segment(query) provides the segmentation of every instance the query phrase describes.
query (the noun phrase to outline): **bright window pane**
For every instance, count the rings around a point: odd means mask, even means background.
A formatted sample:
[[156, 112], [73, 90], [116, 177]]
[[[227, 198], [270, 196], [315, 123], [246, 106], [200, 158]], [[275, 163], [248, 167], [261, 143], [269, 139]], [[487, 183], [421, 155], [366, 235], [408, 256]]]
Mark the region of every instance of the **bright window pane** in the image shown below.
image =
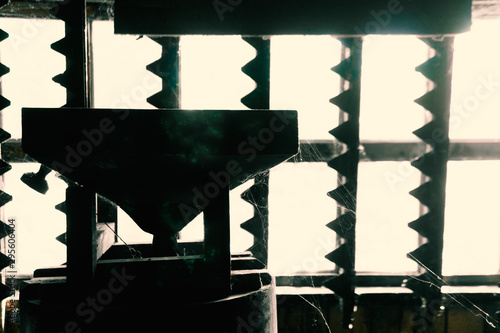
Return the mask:
[[500, 20], [483, 20], [475, 21], [470, 32], [456, 36], [454, 50], [453, 77], [450, 122], [450, 139], [500, 139], [500, 114], [497, 109], [500, 104], [500, 55], [500, 46], [496, 41], [500, 32]]
[[17, 221], [18, 237], [16, 244], [16, 249], [18, 264], [18, 274], [32, 274], [35, 269], [43, 267], [57, 266], [63, 264], [66, 260], [66, 247], [55, 238], [66, 231], [66, 215], [54, 208], [58, 204], [65, 200], [65, 193], [66, 183], [59, 179], [52, 172], [47, 178], [49, 189], [45, 196], [29, 188], [20, 179], [25, 172], [31, 172], [38, 169], [36, 163], [12, 163], [13, 169], [5, 174], [5, 192], [13, 196], [13, 200], [3, 206], [6, 223], [8, 219], [13, 218]]
[[423, 108], [413, 101], [426, 92], [426, 79], [419, 73], [415, 71], [415, 67], [426, 61], [428, 54], [428, 46], [412, 36], [371, 36], [366, 38], [363, 48], [361, 94], [360, 135], [361, 140], [404, 141], [415, 141], [419, 139], [411, 133], [424, 124], [425, 113]]
[[334, 139], [328, 132], [338, 125], [338, 108], [328, 101], [338, 95], [340, 87], [340, 76], [329, 69], [340, 63], [341, 45], [339, 41], [329, 36], [274, 36], [271, 41], [271, 108], [295, 110], [299, 111], [299, 128], [300, 138], [304, 140], [318, 140], [323, 139], [330, 140]]
[[255, 82], [242, 72], [241, 68], [255, 56], [255, 50], [239, 36], [183, 36], [180, 43], [181, 55], [181, 104], [184, 109], [233, 109], [238, 110], [247, 109], [239, 100], [255, 88]]
[[336, 233], [325, 226], [328, 223], [336, 218], [336, 202], [325, 194], [335, 188], [337, 183], [337, 174], [324, 163], [284, 163], [272, 169], [270, 176], [270, 196], [269, 201], [270, 217], [269, 268], [273, 274], [285, 274], [312, 272], [334, 269], [335, 265], [331, 262], [323, 257], [336, 248]]
[[418, 234], [408, 227], [408, 223], [418, 218], [419, 202], [407, 193], [420, 185], [420, 172], [407, 162], [401, 162], [368, 162], [359, 164], [356, 237], [356, 270], [360, 272], [365, 271], [389, 273], [404, 273], [416, 271], [417, 267], [415, 263], [406, 257], [407, 253], [418, 247]]
[[146, 101], [146, 99], [161, 90], [161, 79], [146, 69], [147, 65], [159, 59], [161, 54], [161, 46], [149, 38], [145, 37], [138, 40], [137, 36], [125, 35], [115, 35], [113, 22], [107, 21], [96, 21], [92, 25], [94, 96], [94, 106], [101, 108], [155, 108]]
[[55, 20], [14, 19], [0, 18], [0, 27], [9, 33], [9, 37], [0, 43], [0, 57], [3, 64], [10, 68], [10, 72], [2, 77], [2, 95], [11, 101], [11, 105], [2, 111], [3, 128], [9, 132], [15, 138], [21, 138], [21, 107], [61, 107], [66, 101], [65, 88], [52, 81], [53, 77], [64, 72], [65, 68], [65, 61], [63, 56], [50, 48], [50, 44], [64, 37], [64, 22]]
[[443, 275], [468, 274], [495, 274], [499, 272], [500, 256], [500, 247], [499, 243], [500, 231], [500, 212], [498, 208], [500, 200], [500, 161], [461, 161], [459, 162], [448, 162], [446, 211], [443, 262]]
[[[253, 217], [253, 206], [241, 199], [241, 194], [254, 184], [253, 180], [251, 180], [230, 191], [230, 238], [231, 252], [236, 253], [245, 251], [253, 245], [253, 235], [240, 228], [240, 224]], [[201, 241], [204, 239], [203, 220], [203, 214], [200, 214], [180, 232], [180, 241]]]
[[[321, 271], [332, 271], [336, 266], [324, 257], [338, 246], [335, 232], [327, 228], [325, 225], [336, 218], [337, 203], [326, 194], [337, 186], [337, 173], [324, 163], [284, 163], [272, 169], [270, 177], [270, 196], [269, 200], [270, 218], [269, 266], [272, 273], [284, 275], [298, 273], [311, 273]], [[338, 125], [338, 107], [330, 103], [330, 99], [339, 93], [341, 77], [330, 69], [340, 62], [341, 46], [339, 41], [329, 36], [274, 36], [271, 41], [271, 109], [298, 110], [300, 139], [304, 141], [327, 140], [333, 143], [334, 139], [328, 132]]]

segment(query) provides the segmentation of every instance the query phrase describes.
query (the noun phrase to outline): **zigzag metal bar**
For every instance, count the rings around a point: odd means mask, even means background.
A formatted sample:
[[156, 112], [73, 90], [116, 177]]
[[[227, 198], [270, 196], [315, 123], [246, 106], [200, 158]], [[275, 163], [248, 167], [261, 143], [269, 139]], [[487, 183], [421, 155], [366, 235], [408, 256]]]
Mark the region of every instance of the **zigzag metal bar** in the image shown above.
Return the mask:
[[340, 181], [337, 188], [327, 194], [338, 202], [338, 218], [326, 225], [335, 232], [342, 241], [340, 246], [325, 257], [342, 269], [342, 274], [326, 281], [324, 285], [336, 293], [341, 299], [343, 306], [343, 326], [348, 329], [352, 324], [352, 320], [355, 304], [355, 275], [354, 268], [356, 209], [357, 185], [357, 174], [359, 159], [359, 123], [360, 105], [361, 49], [362, 41], [358, 38], [339, 39], [343, 45], [343, 54], [350, 50], [350, 55], [331, 69], [342, 77], [341, 86], [344, 90], [345, 83], [349, 83], [348, 89], [342, 91], [339, 95], [329, 101], [338, 106], [341, 110], [339, 126], [330, 131], [335, 138], [346, 145], [346, 152], [328, 161], [328, 166], [338, 171]]
[[60, 84], [66, 89], [67, 95], [65, 107], [89, 107], [89, 99], [87, 77], [88, 70], [87, 63], [87, 31], [86, 4], [86, 0], [80, 0], [76, 1], [68, 1], [53, 8], [52, 13], [55, 17], [65, 22], [65, 36], [60, 40], [51, 45], [52, 49], [64, 55], [66, 59], [66, 68], [65, 72], [54, 77], [53, 81]]
[[428, 38], [421, 39], [435, 51], [436, 55], [415, 69], [420, 72], [428, 79], [433, 82], [433, 89], [414, 101], [432, 113], [432, 120], [421, 128], [415, 131], [414, 134], [431, 146], [432, 150], [413, 161], [412, 165], [428, 177], [428, 181], [409, 193], [419, 200], [426, 207], [428, 212], [409, 224], [409, 227], [417, 231], [424, 238], [428, 241], [407, 255], [409, 258], [415, 261], [424, 269], [424, 273], [417, 278], [405, 281], [404, 286], [408, 287], [425, 300], [426, 307], [421, 309], [420, 314], [426, 321], [428, 326], [432, 325], [432, 319], [435, 314], [436, 304], [441, 304], [440, 279], [442, 275], [442, 258], [447, 164], [449, 149], [449, 128], [451, 85], [451, 73], [453, 49], [453, 36], [438, 40]]
[[158, 76], [162, 79], [162, 90], [151, 96], [147, 99], [148, 103], [158, 108], [172, 108], [176, 109], [180, 107], [179, 71], [179, 47], [180, 37], [151, 37], [151, 39], [161, 45], [162, 51], [161, 58], [150, 64], [146, 67], [149, 71]]
[[[86, 107], [90, 106], [89, 83], [87, 80], [88, 72], [88, 58], [87, 45], [88, 39], [87, 35], [86, 0], [79, 0], [77, 1], [67, 1], [63, 3], [55, 5], [51, 11], [51, 15], [65, 22], [65, 36], [61, 39], [51, 44], [51, 48], [65, 56], [66, 66], [65, 72], [53, 77], [53, 81], [58, 83], [66, 89], [66, 102], [62, 107]], [[23, 175], [21, 180], [31, 188], [43, 194], [48, 191], [48, 184], [45, 178], [52, 170], [46, 166], [41, 165], [39, 171], [35, 173], [30, 172]]]
[[[52, 15], [65, 22], [65, 36], [60, 40], [55, 42], [50, 46], [53, 50], [60, 53], [65, 56], [66, 64], [66, 69], [64, 73], [57, 75], [53, 78], [54, 82], [58, 83], [66, 89], [66, 102], [62, 107], [86, 107], [90, 106], [89, 86], [87, 80], [89, 70], [88, 65], [87, 51], [88, 39], [87, 33], [86, 0], [79, 0], [77, 1], [71, 1], [55, 6], [52, 10]], [[55, 209], [65, 213], [66, 201], [55, 206]], [[39, 172], [35, 175], [42, 173], [44, 178], [50, 171], [44, 171], [45, 166], [42, 165]], [[66, 233], [55, 238], [60, 241], [59, 237], [63, 236], [66, 237]]]
[[266, 266], [268, 261], [268, 213], [269, 177], [269, 173], [265, 171], [265, 173], [258, 175], [254, 178], [254, 184], [241, 195], [242, 199], [253, 206], [254, 216], [241, 224], [241, 228], [247, 231], [253, 235], [254, 239], [253, 245], [247, 250], [251, 252], [254, 257]]
[[[246, 191], [242, 195], [242, 199], [252, 205], [254, 209], [254, 216], [241, 224], [242, 228], [252, 234], [254, 238], [253, 245], [248, 249], [256, 259], [260, 261], [267, 267], [268, 259], [268, 212], [269, 178], [269, 172], [265, 172], [256, 176], [254, 180], [254, 184]], [[270, 109], [270, 39], [261, 37], [243, 37], [243, 40], [249, 44], [256, 50], [256, 57], [241, 68], [243, 72], [255, 81], [256, 85], [255, 89], [241, 99], [241, 102], [250, 109]]]
[[[11, 292], [10, 288], [0, 282], [0, 300], [11, 296]], [[0, 271], [11, 264], [12, 260], [4, 254], [0, 252]], [[4, 238], [11, 232], [11, 228], [7, 225], [0, 221], [0, 239]], [[0, 190], [0, 207], [1, 207], [12, 200], [12, 196]], [[12, 168], [9, 164], [2, 160], [0, 160], [0, 167], [1, 171], [0, 174], [2, 175], [8, 171]], [[0, 111], [4, 109], [10, 105], [10, 101], [1, 95], [0, 96]], [[4, 130], [0, 128], [0, 143], [4, 142], [12, 136]], [[0, 78], [6, 74], [11, 70], [6, 66], [0, 63]], [[0, 42], [5, 40], [9, 36], [8, 33], [0, 29]], [[0, 5], [1, 6], [5, 5], [5, 2], [1, 2]]]
[[[91, 107], [90, 80], [88, 80], [90, 70], [89, 63], [89, 30], [87, 20], [87, 6], [85, 0], [79, 0], [66, 2], [62, 4], [58, 4], [53, 8], [52, 13], [55, 17], [61, 19], [65, 24], [65, 36], [60, 40], [51, 45], [52, 49], [64, 55], [66, 59], [66, 68], [65, 72], [54, 77], [53, 80], [57, 83], [61, 84], [66, 90], [66, 103], [64, 107]], [[115, 222], [117, 219], [117, 212], [116, 205], [98, 196], [98, 210], [99, 212], [98, 221], [103, 222]], [[37, 189], [43, 193], [47, 191], [48, 187], [45, 180], [46, 175], [50, 172], [50, 169], [42, 165], [39, 172], [32, 174], [35, 185], [42, 183], [43, 184], [31, 188]], [[54, 206], [59, 211], [66, 213], [66, 201]], [[68, 184], [68, 188], [76, 185], [61, 175], [60, 178]], [[66, 238], [66, 233], [56, 238], [59, 241]], [[23, 175], [25, 178], [28, 174]], [[43, 192], [38, 189], [43, 189]]]
[[243, 37], [242, 39], [253, 47], [256, 51], [256, 56], [244, 66], [242, 68], [243, 72], [255, 81], [256, 85], [255, 89], [241, 99], [241, 102], [250, 109], [269, 109], [270, 103], [270, 39], [259, 37]]
[[162, 81], [162, 90], [147, 98], [147, 102], [157, 108], [169, 108], [176, 109], [180, 108], [180, 53], [180, 37], [149, 37], [154, 41], [160, 45], [162, 49], [160, 58], [152, 63], [146, 66], [146, 69], [152, 73], [160, 77]]

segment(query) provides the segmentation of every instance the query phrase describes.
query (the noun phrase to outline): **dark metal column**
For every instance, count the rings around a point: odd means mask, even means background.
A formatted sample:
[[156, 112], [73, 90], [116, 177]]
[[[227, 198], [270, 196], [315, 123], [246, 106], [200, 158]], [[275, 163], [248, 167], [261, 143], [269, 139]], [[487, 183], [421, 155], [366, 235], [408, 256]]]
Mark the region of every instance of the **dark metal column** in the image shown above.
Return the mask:
[[416, 70], [432, 81], [432, 89], [414, 101], [432, 113], [432, 120], [412, 133], [430, 146], [431, 150], [412, 162], [413, 166], [421, 171], [428, 181], [409, 193], [420, 201], [426, 212], [413, 222], [409, 223], [409, 227], [417, 231], [422, 236], [428, 241], [407, 255], [424, 269], [424, 273], [416, 278], [406, 280], [404, 285], [412, 290], [425, 301], [425, 308], [421, 309], [420, 316], [426, 320], [428, 326], [432, 325], [433, 318], [441, 311], [442, 260], [447, 166], [449, 154], [449, 125], [451, 90], [453, 45], [454, 37], [445, 37], [441, 39], [423, 38], [421, 40], [436, 52], [434, 56], [416, 68]]
[[343, 306], [343, 327], [350, 328], [355, 304], [355, 233], [356, 217], [357, 181], [359, 157], [359, 143], [360, 88], [361, 68], [362, 42], [361, 38], [341, 38], [344, 54], [348, 52], [348, 56], [343, 59], [338, 65], [331, 69], [342, 77], [341, 93], [329, 101], [338, 106], [342, 112], [340, 116], [340, 125], [329, 132], [345, 146], [344, 153], [327, 162], [329, 166], [338, 172], [339, 186], [327, 194], [338, 202], [338, 218], [326, 225], [338, 234], [341, 240], [340, 246], [325, 257], [342, 269], [341, 274], [337, 277], [328, 280], [323, 284], [333, 291], [341, 298]]
[[[253, 235], [254, 239], [253, 245], [248, 249], [257, 260], [267, 267], [268, 259], [268, 237], [269, 215], [268, 206], [269, 184], [269, 170], [258, 175], [254, 179], [254, 185], [242, 194], [241, 198], [253, 206], [254, 216], [250, 219], [242, 223], [241, 227]], [[241, 99], [241, 102], [250, 109], [270, 109], [270, 39], [265, 37], [243, 37], [243, 39], [256, 50], [256, 56], [242, 68], [242, 71], [255, 81], [256, 85], [255, 89]]]

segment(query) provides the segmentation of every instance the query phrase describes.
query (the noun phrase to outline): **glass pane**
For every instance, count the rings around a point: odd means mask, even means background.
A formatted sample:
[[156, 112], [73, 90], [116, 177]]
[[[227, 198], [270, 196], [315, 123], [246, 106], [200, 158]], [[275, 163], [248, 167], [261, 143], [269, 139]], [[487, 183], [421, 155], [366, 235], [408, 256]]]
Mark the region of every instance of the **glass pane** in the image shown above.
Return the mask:
[[270, 189], [269, 208], [270, 212], [269, 251], [269, 269], [274, 274], [308, 273], [335, 269], [335, 265], [323, 257], [336, 248], [336, 233], [325, 226], [325, 225], [336, 218], [336, 202], [326, 194], [335, 188], [337, 183], [337, 174], [324, 163], [284, 163], [272, 169], [270, 176]]
[[63, 181], [55, 177], [53, 172], [46, 177], [49, 185], [49, 191], [43, 195], [29, 188], [20, 179], [23, 174], [38, 169], [37, 165], [33, 163], [12, 163], [13, 169], [5, 174], [5, 192], [13, 196], [13, 200], [3, 206], [5, 222], [12, 217], [17, 221], [18, 237], [16, 244], [17, 249], [18, 269], [18, 274], [32, 274], [35, 269], [39, 268], [62, 265], [66, 260], [66, 246], [55, 239], [58, 236], [66, 231], [66, 215], [55, 209], [54, 207], [65, 200], [65, 190], [67, 186]]
[[147, 65], [159, 59], [161, 55], [161, 46], [157, 43], [146, 37], [138, 39], [137, 36], [125, 35], [115, 35], [113, 21], [95, 21], [92, 25], [94, 103], [95, 107], [103, 108], [107, 107], [114, 108], [155, 108], [145, 100], [150, 96], [161, 90], [161, 79], [146, 69]]
[[50, 44], [64, 37], [64, 22], [55, 20], [15, 19], [0, 18], [1, 28], [9, 33], [9, 37], [0, 43], [0, 57], [3, 64], [10, 68], [10, 72], [1, 78], [3, 96], [11, 101], [11, 105], [2, 111], [3, 128], [9, 132], [15, 138], [21, 138], [21, 107], [61, 107], [66, 101], [66, 93], [63, 87], [52, 81], [53, 77], [64, 72], [65, 68], [65, 57], [50, 48]]
[[271, 42], [271, 108], [295, 110], [299, 111], [299, 131], [301, 140], [334, 140], [328, 132], [338, 125], [338, 107], [330, 103], [330, 99], [338, 95], [340, 87], [340, 76], [329, 69], [340, 63], [341, 45], [339, 41], [329, 36], [273, 36]]
[[400, 162], [375, 162], [359, 163], [357, 210], [356, 249], [356, 271], [361, 272], [398, 273], [416, 272], [417, 267], [416, 263], [406, 257], [407, 253], [418, 247], [418, 233], [408, 227], [408, 223], [418, 218], [419, 214], [419, 202], [407, 193], [420, 185], [420, 172], [411, 166], [409, 162], [404, 161]]
[[[253, 179], [230, 191], [230, 238], [231, 252], [234, 253], [246, 251], [253, 243], [253, 236], [246, 231], [240, 228], [240, 224], [253, 217], [253, 206], [247, 203], [241, 199], [241, 194], [254, 184]], [[204, 239], [203, 220], [203, 214], [200, 214], [183, 229], [180, 233], [180, 241], [201, 241]]]
[[500, 20], [481, 20], [474, 22], [470, 32], [456, 36], [454, 57], [450, 125], [450, 138], [455, 140], [462, 139], [500, 139], [500, 132], [498, 124], [500, 123], [500, 114], [497, 109], [500, 104], [500, 59], [500, 45], [496, 41], [500, 32]]
[[448, 165], [447, 190], [443, 262], [443, 275], [468, 274], [495, 274], [499, 273], [500, 255], [500, 246], [498, 240], [500, 236], [500, 210], [498, 209], [500, 200], [500, 161], [464, 161], [456, 162], [450, 161]]
[[[255, 88], [255, 83], [245, 74], [240, 69], [255, 56], [255, 50], [238, 36], [183, 36], [180, 41], [181, 57], [181, 103], [183, 109], [233, 109], [238, 110], [247, 109], [239, 100]], [[240, 228], [240, 224], [249, 219], [253, 216], [253, 207], [241, 199], [240, 195], [254, 183], [249, 181], [230, 192], [231, 249], [233, 253], [247, 250], [253, 243], [253, 235]], [[197, 241], [203, 239], [203, 215], [201, 214], [181, 231], [181, 241]]]
[[428, 56], [428, 46], [413, 36], [368, 36], [363, 45], [361, 96], [360, 133], [360, 140], [402, 141], [415, 141], [419, 139], [411, 133], [424, 124], [425, 110], [413, 101], [426, 92], [426, 79], [419, 73], [415, 71], [415, 67], [426, 61]]
[[242, 67], [255, 57], [255, 50], [239, 36], [183, 36], [180, 43], [181, 55], [181, 104], [184, 109], [234, 109], [238, 110], [247, 108], [240, 102], [241, 98], [253, 90], [255, 86], [254, 81], [241, 71]]
[[141, 243], [152, 243], [153, 238], [151, 234], [144, 232], [122, 209], [118, 208], [118, 233], [121, 239], [118, 239], [118, 243], [123, 244], [123, 242], [128, 244]]

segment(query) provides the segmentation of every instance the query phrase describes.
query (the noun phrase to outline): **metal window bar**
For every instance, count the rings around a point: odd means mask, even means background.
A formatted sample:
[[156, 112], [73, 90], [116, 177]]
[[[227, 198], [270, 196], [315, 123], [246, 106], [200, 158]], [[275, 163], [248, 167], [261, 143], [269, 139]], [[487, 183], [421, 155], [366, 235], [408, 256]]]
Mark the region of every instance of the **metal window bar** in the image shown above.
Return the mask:
[[[88, 21], [87, 14], [87, 4], [85, 0], [60, 3], [53, 3], [51, 8], [47, 8], [49, 14], [58, 19], [64, 21], [65, 31], [65, 36], [51, 45], [53, 50], [65, 56], [66, 60], [66, 68], [65, 72], [54, 77], [53, 81], [58, 83], [66, 89], [66, 100], [65, 107], [88, 107], [93, 105], [93, 83], [91, 79], [92, 71], [90, 64], [92, 60], [91, 33], [91, 25]], [[48, 187], [46, 177], [52, 170], [42, 164], [38, 172], [23, 174], [22, 180], [33, 189], [43, 194], [47, 193]], [[113, 203], [99, 196], [98, 201], [98, 222], [117, 222], [117, 208]], [[65, 213], [65, 202], [58, 204], [55, 208]], [[55, 239], [66, 244], [66, 235], [62, 234]], [[73, 186], [71, 181], [61, 177], [69, 186]], [[115, 223], [115, 233], [117, 229], [117, 223]]]
[[[0, 220], [0, 232], [1, 250], [6, 252], [5, 254], [0, 252], [0, 271], [16, 262], [6, 255], [7, 246], [6, 237], [15, 231], [10, 226], [4, 222]], [[1, 177], [0, 182], [0, 208], [12, 200], [12, 196], [3, 191], [4, 183], [4, 173], [10, 170], [11, 166], [5, 161], [0, 159], [0, 173]], [[11, 280], [9, 276], [2, 274], [0, 282], [0, 301], [12, 295], [12, 290], [6, 284], [8, 279]], [[3, 142], [10, 138], [10, 134], [3, 129], [2, 117], [0, 113], [0, 142]], [[0, 89], [0, 111], [10, 105], [10, 101], [8, 100], [2, 95]], [[0, 77], [8, 73], [9, 72], [9, 68], [0, 62]], [[9, 37], [8, 33], [0, 29], [0, 43]], [[0, 216], [3, 221], [4, 217], [3, 208], [0, 212]], [[4, 6], [6, 1], [0, 2], [0, 7]], [[10, 273], [15, 274], [16, 272]]]
[[412, 166], [420, 170], [426, 177], [428, 181], [409, 193], [419, 200], [427, 208], [426, 213], [408, 225], [428, 240], [407, 256], [415, 261], [425, 270], [418, 278], [405, 280], [404, 286], [412, 290], [425, 300], [424, 305], [420, 312], [421, 317], [431, 326], [433, 317], [437, 315], [436, 309], [441, 306], [442, 262], [446, 184], [447, 164], [449, 153], [449, 129], [453, 44], [453, 37], [443, 37], [442, 39], [422, 38], [425, 43], [435, 50], [435, 55], [415, 69], [420, 72], [433, 83], [431, 90], [414, 101], [432, 113], [432, 120], [413, 133], [433, 149], [412, 162]]
[[342, 269], [342, 274], [327, 281], [323, 284], [340, 296], [343, 306], [343, 327], [350, 328], [355, 305], [355, 270], [355, 235], [357, 196], [357, 183], [359, 156], [359, 131], [361, 63], [362, 42], [361, 38], [342, 38], [343, 50], [343, 60], [336, 66], [332, 70], [340, 75], [343, 79], [341, 93], [329, 101], [340, 108], [340, 125], [329, 132], [347, 147], [344, 153], [329, 161], [327, 165], [339, 173], [341, 180], [336, 189], [327, 194], [338, 202], [338, 217], [326, 226], [337, 233], [338, 237], [342, 239], [342, 243], [337, 249], [326, 255], [326, 258]]
[[[249, 189], [242, 193], [241, 198], [253, 206], [253, 217], [241, 224], [241, 228], [247, 231], [253, 235], [253, 245], [247, 250], [260, 262], [267, 268], [268, 263], [269, 213], [268, 207], [269, 199], [269, 171], [265, 171], [254, 178], [254, 183]], [[256, 85], [255, 89], [241, 99], [241, 102], [250, 109], [270, 109], [270, 39], [263, 37], [243, 37], [243, 40], [255, 49], [256, 53], [255, 58], [249, 61], [242, 69], [243, 72], [255, 81]]]

